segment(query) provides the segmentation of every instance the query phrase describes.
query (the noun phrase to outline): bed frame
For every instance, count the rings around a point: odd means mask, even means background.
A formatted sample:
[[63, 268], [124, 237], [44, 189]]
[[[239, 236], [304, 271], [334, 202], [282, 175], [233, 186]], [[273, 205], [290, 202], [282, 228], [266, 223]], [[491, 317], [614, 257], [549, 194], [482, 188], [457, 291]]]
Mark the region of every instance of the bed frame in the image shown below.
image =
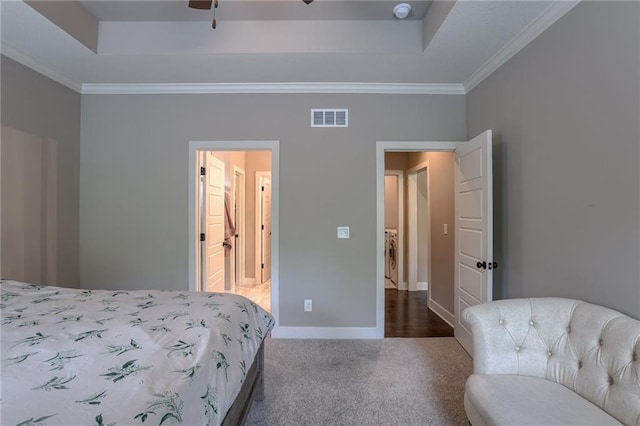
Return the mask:
[[223, 426], [240, 426], [244, 424], [250, 410], [253, 400], [262, 401], [264, 398], [264, 380], [263, 376], [264, 366], [264, 341], [263, 341], [249, 370], [248, 371], [244, 382], [237, 397], [225, 416], [221, 424]]

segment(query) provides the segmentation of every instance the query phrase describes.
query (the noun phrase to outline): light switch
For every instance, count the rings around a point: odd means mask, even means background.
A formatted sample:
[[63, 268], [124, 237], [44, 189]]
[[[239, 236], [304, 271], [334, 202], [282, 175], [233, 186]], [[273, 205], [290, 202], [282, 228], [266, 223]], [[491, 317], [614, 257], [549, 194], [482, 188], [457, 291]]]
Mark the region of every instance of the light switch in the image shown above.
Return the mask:
[[337, 227], [337, 238], [340, 239], [346, 239], [350, 238], [349, 233], [349, 227], [345, 227], [339, 226], [341, 227]]
[[444, 235], [448, 235], [448, 228], [447, 224], [444, 224]]

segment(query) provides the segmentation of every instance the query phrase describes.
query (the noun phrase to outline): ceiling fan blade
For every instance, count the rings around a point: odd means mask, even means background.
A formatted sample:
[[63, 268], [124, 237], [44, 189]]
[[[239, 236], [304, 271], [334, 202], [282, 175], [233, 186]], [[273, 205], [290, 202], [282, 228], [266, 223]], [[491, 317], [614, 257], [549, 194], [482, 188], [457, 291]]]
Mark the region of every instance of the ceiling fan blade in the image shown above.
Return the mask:
[[207, 10], [211, 9], [213, 1], [214, 0], [190, 0], [188, 4], [189, 7], [191, 8], [203, 10]]

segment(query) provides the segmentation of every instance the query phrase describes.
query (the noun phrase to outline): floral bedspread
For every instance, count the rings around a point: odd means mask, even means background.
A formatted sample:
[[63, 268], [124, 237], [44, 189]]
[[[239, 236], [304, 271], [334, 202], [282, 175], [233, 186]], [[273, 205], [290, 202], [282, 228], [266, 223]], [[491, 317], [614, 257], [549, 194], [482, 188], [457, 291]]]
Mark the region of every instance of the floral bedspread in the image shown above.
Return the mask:
[[219, 424], [237, 395], [262, 341], [274, 325], [273, 317], [248, 299], [233, 294], [166, 291], [126, 291], [82, 290], [33, 285], [12, 281], [0, 281], [1, 339], [1, 425], [169, 425], [173, 424], [194, 425]]

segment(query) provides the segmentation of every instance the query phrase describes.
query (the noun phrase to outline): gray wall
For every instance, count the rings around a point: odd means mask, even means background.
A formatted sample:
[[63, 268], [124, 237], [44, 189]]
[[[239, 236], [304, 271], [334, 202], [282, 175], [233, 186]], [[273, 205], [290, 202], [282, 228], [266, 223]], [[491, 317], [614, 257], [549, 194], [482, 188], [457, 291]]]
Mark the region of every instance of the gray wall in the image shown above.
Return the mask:
[[1, 195], [2, 199], [1, 264], [3, 278], [53, 285], [78, 286], [78, 246], [80, 115], [81, 95], [6, 57], [1, 56], [1, 114], [2, 134]]
[[[430, 196], [431, 208], [430, 215], [431, 229], [431, 283], [429, 281], [430, 297], [453, 316], [454, 314], [454, 297], [455, 221], [454, 209], [455, 205], [454, 194], [454, 154], [450, 152], [420, 152], [409, 154], [407, 168], [416, 166], [428, 160], [430, 169], [429, 174], [431, 192]], [[448, 235], [443, 234], [444, 224], [448, 225]]]
[[[81, 205], [81, 284], [85, 288], [168, 289], [187, 290], [188, 208], [188, 141], [193, 140], [280, 140], [280, 323], [284, 326], [340, 326], [375, 327], [376, 267], [375, 140], [460, 140], [466, 137], [464, 96], [411, 95], [88, 95], [82, 98]], [[309, 128], [309, 109], [313, 108], [345, 107], [350, 109], [350, 127], [346, 129]], [[336, 240], [336, 227], [340, 225], [351, 226], [351, 239]], [[315, 309], [310, 313], [303, 312], [303, 299], [313, 299]]]
[[496, 296], [507, 298], [526, 296], [566, 296], [603, 304], [640, 318], [640, 131], [639, 127], [640, 107], [640, 5], [636, 2], [582, 2], [473, 90], [467, 97], [468, 136], [472, 137], [488, 128], [498, 130], [499, 142], [494, 143], [497, 259], [502, 264], [496, 274]]

